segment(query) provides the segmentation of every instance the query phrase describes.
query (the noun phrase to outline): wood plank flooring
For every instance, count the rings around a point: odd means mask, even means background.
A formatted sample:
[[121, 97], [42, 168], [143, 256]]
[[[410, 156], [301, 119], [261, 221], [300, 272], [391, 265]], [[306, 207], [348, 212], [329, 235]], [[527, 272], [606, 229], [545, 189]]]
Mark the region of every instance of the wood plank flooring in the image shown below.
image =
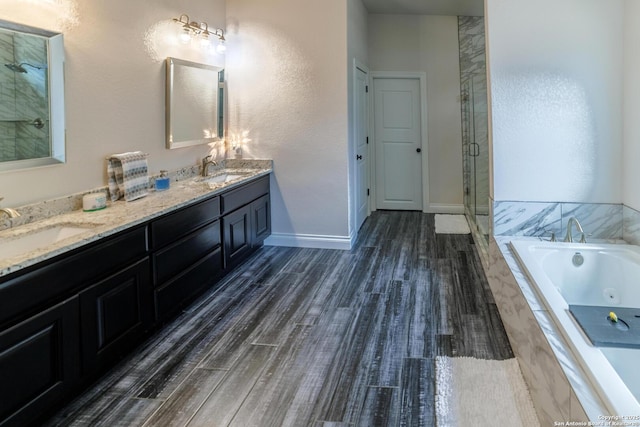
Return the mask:
[[433, 215], [416, 212], [377, 211], [365, 223], [352, 251], [265, 247], [226, 278], [218, 289], [203, 296], [171, 323], [149, 339], [90, 389], [56, 414], [46, 425], [55, 426], [375, 426], [434, 426], [434, 357], [439, 355], [502, 359], [513, 356], [470, 235], [435, 235]]

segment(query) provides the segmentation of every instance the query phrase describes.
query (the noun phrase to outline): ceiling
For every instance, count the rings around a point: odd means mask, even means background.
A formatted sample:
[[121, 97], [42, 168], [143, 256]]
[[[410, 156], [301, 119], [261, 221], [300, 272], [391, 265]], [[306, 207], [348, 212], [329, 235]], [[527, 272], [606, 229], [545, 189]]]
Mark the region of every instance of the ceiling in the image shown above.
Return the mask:
[[370, 14], [409, 14], [432, 15], [465, 16], [484, 16], [484, 0], [361, 0]]

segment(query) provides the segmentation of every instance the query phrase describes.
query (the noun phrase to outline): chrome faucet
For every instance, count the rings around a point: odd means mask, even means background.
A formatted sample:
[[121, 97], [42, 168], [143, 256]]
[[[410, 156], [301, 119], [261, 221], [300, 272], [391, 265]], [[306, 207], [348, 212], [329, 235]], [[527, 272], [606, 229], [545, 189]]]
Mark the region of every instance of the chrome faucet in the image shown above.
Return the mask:
[[211, 160], [212, 156], [213, 155], [209, 155], [202, 159], [202, 176], [204, 177], [208, 176], [208, 170], [210, 166], [217, 166], [217, 162], [215, 160]]
[[567, 231], [564, 240], [564, 242], [573, 242], [572, 231], [572, 227], [574, 223], [576, 227], [576, 228], [579, 233], [581, 233], [580, 243], [586, 243], [585, 233], [584, 232], [577, 218], [573, 217], [570, 217], [567, 224]]
[[[8, 208], [0, 208], [0, 212], [5, 213], [8, 217], [9, 218], [15, 218], [20, 216], [20, 213], [15, 210], [16, 209]], [[2, 201], [4, 197], [0, 197], [0, 201]]]

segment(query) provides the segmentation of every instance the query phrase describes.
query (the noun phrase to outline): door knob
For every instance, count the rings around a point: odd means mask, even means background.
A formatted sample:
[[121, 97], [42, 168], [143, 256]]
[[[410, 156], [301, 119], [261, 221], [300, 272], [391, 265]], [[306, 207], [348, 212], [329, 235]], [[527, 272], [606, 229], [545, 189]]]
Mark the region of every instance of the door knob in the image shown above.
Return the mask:
[[357, 155], [356, 158], [357, 160], [361, 160], [362, 159], [362, 155]]
[[422, 149], [421, 151], [421, 148], [417, 148], [416, 151], [417, 153], [421, 153]]

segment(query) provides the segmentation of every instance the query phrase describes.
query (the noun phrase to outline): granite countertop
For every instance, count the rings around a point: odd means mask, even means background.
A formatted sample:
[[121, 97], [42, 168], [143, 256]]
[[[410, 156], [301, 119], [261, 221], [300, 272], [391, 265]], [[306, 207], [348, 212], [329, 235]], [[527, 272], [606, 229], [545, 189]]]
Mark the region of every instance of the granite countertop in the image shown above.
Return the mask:
[[152, 191], [146, 196], [140, 199], [128, 202], [121, 200], [114, 202], [108, 202], [106, 208], [98, 211], [88, 212], [77, 210], [12, 228], [0, 232], [0, 241], [4, 245], [10, 245], [12, 240], [41, 230], [57, 226], [86, 227], [87, 231], [59, 241], [51, 245], [0, 260], [0, 277], [4, 276], [30, 266], [145, 222], [183, 207], [239, 186], [252, 179], [270, 174], [272, 170], [272, 161], [235, 162], [234, 166], [212, 171], [211, 176], [227, 173], [239, 174], [243, 177], [227, 182], [210, 184], [205, 182], [199, 176], [177, 181], [172, 180], [170, 189], [160, 192]]

